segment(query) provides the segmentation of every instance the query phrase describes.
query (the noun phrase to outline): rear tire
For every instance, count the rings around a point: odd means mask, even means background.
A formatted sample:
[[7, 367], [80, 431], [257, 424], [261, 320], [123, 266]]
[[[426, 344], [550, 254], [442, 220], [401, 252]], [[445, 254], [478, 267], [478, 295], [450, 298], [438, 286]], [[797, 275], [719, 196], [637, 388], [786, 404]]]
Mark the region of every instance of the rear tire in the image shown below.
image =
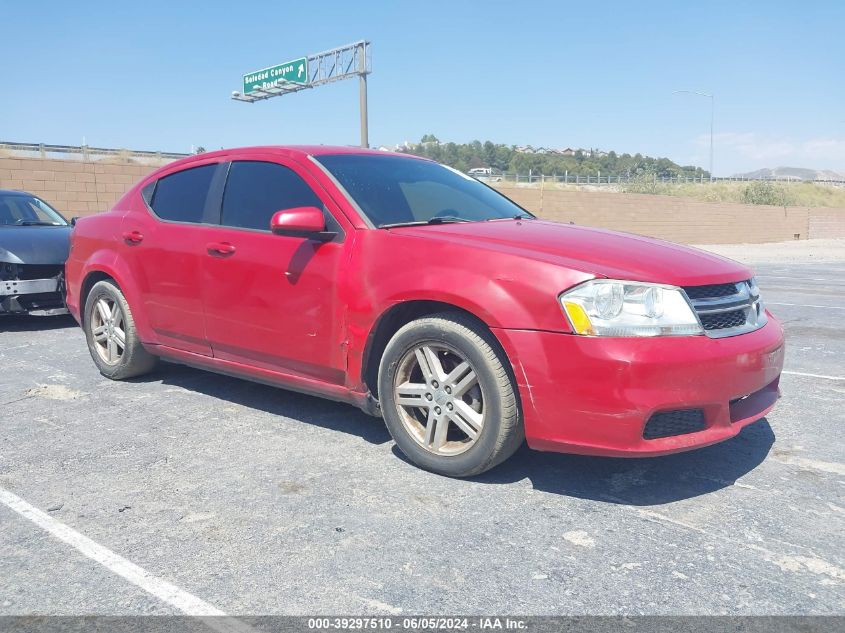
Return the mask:
[[113, 380], [122, 380], [142, 375], [151, 371], [157, 363], [157, 357], [145, 350], [138, 336], [130, 308], [123, 294], [115, 282], [111, 280], [104, 280], [95, 284], [88, 295], [85, 305], [83, 324], [90, 354], [101, 374]]
[[508, 362], [496, 340], [483, 324], [461, 313], [441, 313], [414, 321], [401, 328], [387, 344], [380, 364], [378, 386], [382, 413], [388, 428], [399, 449], [414, 463], [424, 469], [451, 477], [467, 477], [479, 474], [503, 462], [514, 453], [525, 439], [518, 396]]

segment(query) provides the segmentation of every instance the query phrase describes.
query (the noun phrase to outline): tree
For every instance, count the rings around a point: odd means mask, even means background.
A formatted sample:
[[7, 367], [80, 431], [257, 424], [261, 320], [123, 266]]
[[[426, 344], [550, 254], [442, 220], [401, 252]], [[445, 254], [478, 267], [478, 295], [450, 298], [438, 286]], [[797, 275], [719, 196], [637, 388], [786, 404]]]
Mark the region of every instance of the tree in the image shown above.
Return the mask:
[[473, 141], [469, 143], [441, 143], [434, 134], [426, 134], [420, 143], [401, 150], [407, 153], [426, 157], [463, 171], [476, 167], [490, 167], [500, 171], [523, 174], [529, 173], [560, 176], [567, 172], [571, 176], [596, 176], [599, 171], [603, 177], [612, 176], [642, 177], [652, 180], [656, 177], [698, 177], [707, 173], [698, 166], [680, 166], [667, 158], [654, 158], [637, 153], [633, 156], [627, 153], [619, 155], [612, 151], [603, 156], [594, 151], [589, 156], [579, 149], [574, 157], [551, 152], [535, 153], [519, 153], [514, 145], [497, 144], [490, 141]]
[[483, 148], [483, 157], [485, 161], [489, 167], [495, 167], [501, 169], [496, 163], [496, 146], [489, 140], [484, 143]]

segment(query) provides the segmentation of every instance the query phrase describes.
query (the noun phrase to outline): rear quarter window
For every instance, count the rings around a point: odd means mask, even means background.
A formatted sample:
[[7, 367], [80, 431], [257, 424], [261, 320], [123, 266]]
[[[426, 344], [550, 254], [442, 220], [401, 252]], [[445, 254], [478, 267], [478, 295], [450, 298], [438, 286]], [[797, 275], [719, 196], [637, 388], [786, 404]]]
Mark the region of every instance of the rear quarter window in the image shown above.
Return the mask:
[[150, 205], [157, 216], [164, 220], [180, 222], [199, 223], [203, 221], [204, 209], [211, 182], [218, 164], [209, 164], [173, 173], [158, 180], [151, 200]]

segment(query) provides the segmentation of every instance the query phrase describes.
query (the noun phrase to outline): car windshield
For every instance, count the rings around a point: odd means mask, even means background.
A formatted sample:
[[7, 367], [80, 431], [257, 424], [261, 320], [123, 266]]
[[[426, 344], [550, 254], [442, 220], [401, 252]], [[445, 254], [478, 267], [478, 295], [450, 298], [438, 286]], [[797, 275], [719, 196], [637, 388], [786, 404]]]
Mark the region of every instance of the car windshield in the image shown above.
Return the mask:
[[374, 226], [381, 228], [405, 225], [469, 221], [473, 222], [511, 218], [533, 218], [531, 214], [491, 188], [460, 172], [431, 161], [393, 155], [370, 155], [338, 154], [315, 157], [335, 178]]
[[43, 201], [31, 195], [14, 193], [0, 193], [0, 226], [67, 226], [67, 222], [62, 216]]

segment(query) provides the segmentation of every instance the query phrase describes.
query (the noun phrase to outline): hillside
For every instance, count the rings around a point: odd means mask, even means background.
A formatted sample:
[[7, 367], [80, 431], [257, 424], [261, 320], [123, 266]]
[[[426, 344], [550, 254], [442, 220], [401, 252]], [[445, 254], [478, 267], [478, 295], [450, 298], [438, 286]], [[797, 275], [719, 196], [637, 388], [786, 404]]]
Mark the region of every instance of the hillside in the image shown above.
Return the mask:
[[466, 143], [441, 142], [434, 135], [426, 134], [419, 143], [400, 146], [396, 150], [429, 158], [463, 171], [478, 167], [490, 167], [498, 171], [526, 174], [530, 171], [536, 174], [561, 175], [567, 172], [571, 176], [595, 176], [600, 172], [602, 176], [644, 176], [662, 178], [682, 177], [709, 178], [709, 173], [696, 166], [681, 166], [666, 158], [657, 158], [635, 154], [578, 150], [571, 157], [551, 150], [527, 152], [521, 151], [517, 146], [477, 141]]
[[845, 180], [845, 175], [831, 170], [817, 170], [805, 168], [791, 167], [785, 167], [781, 167], [760, 169], [753, 171], [735, 175], [738, 177], [753, 179], [774, 179], [793, 180], [798, 179], [807, 181], [816, 180]]

